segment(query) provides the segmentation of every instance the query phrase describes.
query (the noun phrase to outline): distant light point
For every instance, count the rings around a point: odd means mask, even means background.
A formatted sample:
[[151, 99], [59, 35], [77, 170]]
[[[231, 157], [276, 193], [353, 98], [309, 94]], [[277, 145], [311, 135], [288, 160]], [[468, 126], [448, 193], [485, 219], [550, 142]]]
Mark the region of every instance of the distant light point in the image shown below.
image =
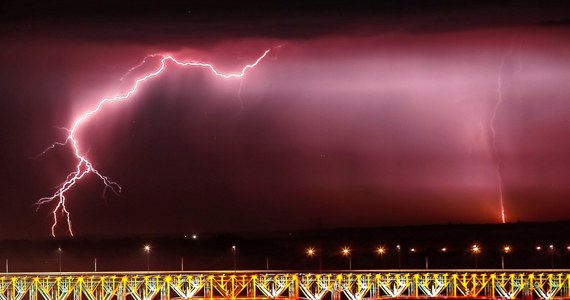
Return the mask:
[[316, 253], [315, 249], [313, 248], [309, 248], [306, 250], [306, 254], [311, 257], [315, 255]]

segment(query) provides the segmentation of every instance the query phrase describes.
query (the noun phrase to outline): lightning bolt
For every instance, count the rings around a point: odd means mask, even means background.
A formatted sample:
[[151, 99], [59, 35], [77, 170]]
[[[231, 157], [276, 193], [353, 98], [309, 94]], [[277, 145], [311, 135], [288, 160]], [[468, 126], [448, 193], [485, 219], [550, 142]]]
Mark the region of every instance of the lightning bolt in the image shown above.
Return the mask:
[[[498, 184], [498, 188], [500, 207], [500, 211], [502, 223], [506, 223], [506, 216], [504, 204], [504, 185], [502, 173], [502, 167], [501, 160], [497, 145], [497, 134], [495, 125], [499, 108], [504, 101], [503, 90], [504, 83], [503, 80], [503, 75], [506, 64], [507, 57], [511, 55], [514, 47], [511, 45], [510, 49], [502, 58], [498, 68], [497, 79], [497, 100], [492, 111], [489, 127], [491, 134], [491, 147], [495, 163], [495, 171]], [[517, 59], [519, 66], [519, 73], [521, 64], [519, 55]]]
[[502, 59], [498, 69], [497, 82], [497, 100], [494, 106], [491, 117], [489, 127], [491, 132], [492, 144], [492, 150], [495, 162], [495, 170], [496, 176], [498, 183], [498, 187], [500, 206], [500, 210], [502, 223], [506, 223], [506, 218], [504, 206], [503, 179], [501, 166], [500, 159], [497, 146], [497, 135], [495, 126], [498, 110], [504, 100], [503, 95], [503, 80], [502, 75], [505, 66], [506, 54]]
[[[227, 79], [234, 78], [242, 78], [248, 70], [255, 67], [267, 56], [271, 49], [268, 49], [252, 63], [246, 65], [237, 73], [224, 73], [217, 70], [212, 64], [199, 62], [187, 61], [189, 62], [181, 61], [170, 55], [158, 54], [150, 55], [144, 58], [142, 62], [129, 70], [121, 79], [122, 80], [132, 72], [145, 64], [149, 58], [160, 58], [160, 64], [158, 68], [136, 79], [133, 86], [125, 93], [107, 98], [100, 99], [97, 105], [86, 111], [73, 121], [71, 128], [67, 130], [68, 134], [65, 140], [56, 142], [51, 145], [39, 155], [41, 155], [59, 146], [71, 145], [73, 154], [77, 161], [74, 171], [68, 174], [64, 182], [60, 184], [55, 192], [51, 196], [40, 198], [36, 203], [38, 207], [49, 203], [56, 202], [55, 207], [52, 212], [53, 218], [53, 223], [51, 229], [52, 236], [55, 236], [55, 230], [58, 224], [59, 214], [62, 214], [65, 219], [67, 226], [70, 235], [74, 236], [70, 213], [66, 206], [67, 197], [66, 193], [82, 180], [87, 174], [92, 173], [100, 178], [106, 187], [118, 194], [121, 190], [119, 184], [113, 181], [108, 177], [101, 174], [87, 158], [85, 153], [80, 148], [77, 133], [80, 128], [92, 117], [100, 112], [104, 106], [117, 102], [127, 101], [137, 92], [138, 88], [146, 82], [162, 73], [167, 67], [167, 63], [171, 63], [181, 67], [195, 67], [207, 69], [216, 76]], [[282, 47], [281, 45], [274, 48]]]

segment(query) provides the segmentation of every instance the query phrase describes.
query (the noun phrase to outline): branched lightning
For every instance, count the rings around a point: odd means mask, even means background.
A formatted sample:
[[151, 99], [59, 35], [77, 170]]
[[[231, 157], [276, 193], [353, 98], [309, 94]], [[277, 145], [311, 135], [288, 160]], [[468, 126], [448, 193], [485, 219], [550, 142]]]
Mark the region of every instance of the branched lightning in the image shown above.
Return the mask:
[[231, 78], [240, 78], [244, 76], [246, 71], [254, 67], [259, 63], [267, 56], [271, 49], [268, 49], [252, 63], [244, 66], [239, 73], [224, 73], [217, 70], [212, 64], [192, 61], [187, 62], [181, 61], [169, 55], [157, 54], [150, 55], [144, 58], [142, 62], [129, 70], [121, 79], [122, 80], [131, 73], [145, 64], [149, 58], [161, 58], [159, 67], [153, 71], [142, 76], [137, 79], [130, 90], [123, 94], [101, 99], [94, 107], [81, 114], [78, 118], [74, 120], [70, 129], [66, 129], [68, 134], [65, 140], [56, 142], [45, 149], [40, 155], [44, 154], [49, 151], [58, 146], [71, 145], [73, 153], [78, 161], [74, 171], [68, 174], [64, 182], [59, 185], [53, 195], [39, 199], [36, 203], [39, 206], [53, 202], [57, 203], [52, 212], [53, 218], [53, 224], [51, 228], [52, 235], [55, 236], [55, 230], [58, 224], [59, 214], [63, 215], [66, 221], [69, 233], [73, 236], [73, 231], [70, 213], [66, 206], [66, 193], [87, 175], [92, 172], [103, 181], [105, 188], [109, 188], [116, 193], [120, 193], [121, 187], [115, 182], [108, 177], [101, 174], [87, 158], [85, 152], [80, 149], [78, 131], [90, 118], [100, 112], [105, 105], [128, 100], [135, 93], [142, 84], [162, 73], [166, 69], [168, 61], [169, 62], [181, 67], [199, 67], [208, 69], [216, 76], [228, 79]]

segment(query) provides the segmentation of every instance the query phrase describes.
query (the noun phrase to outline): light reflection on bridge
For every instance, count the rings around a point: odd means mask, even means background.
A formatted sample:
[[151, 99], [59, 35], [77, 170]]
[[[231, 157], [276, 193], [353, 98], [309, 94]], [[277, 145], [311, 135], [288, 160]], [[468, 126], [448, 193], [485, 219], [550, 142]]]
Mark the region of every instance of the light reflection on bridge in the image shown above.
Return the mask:
[[327, 271], [320, 273], [312, 273], [296, 271], [246, 271], [156, 272], [78, 273], [7, 273], [0, 277], [0, 300], [160, 300], [183, 299], [268, 299], [353, 300], [387, 298], [468, 298], [539, 299], [570, 298], [570, 270], [381, 270], [383, 271]]

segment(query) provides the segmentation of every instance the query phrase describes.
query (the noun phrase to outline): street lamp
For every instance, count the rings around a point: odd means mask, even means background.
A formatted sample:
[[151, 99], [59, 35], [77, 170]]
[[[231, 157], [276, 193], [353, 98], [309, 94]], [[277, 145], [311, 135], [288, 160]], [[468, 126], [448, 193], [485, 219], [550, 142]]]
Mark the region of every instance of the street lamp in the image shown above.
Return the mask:
[[380, 246], [375, 250], [376, 254], [380, 256], [382, 262], [382, 259], [384, 255], [385, 253], [386, 255], [386, 251], [384, 247]]
[[481, 251], [481, 249], [477, 244], [473, 244], [472, 249], [472, 251], [475, 257], [475, 269], [479, 268], [478, 267], [478, 255]]
[[58, 252], [58, 261], [59, 271], [61, 274], [62, 270], [62, 249], [60, 245], [57, 250]]
[[235, 245], [232, 245], [231, 249], [232, 253], [232, 257], [233, 263], [234, 272], [236, 272], [237, 268], [237, 249]]
[[401, 247], [402, 246], [398, 245], [395, 247], [397, 248], [398, 260], [398, 269], [401, 270]]
[[150, 245], [146, 244], [148, 245], [143, 246], [145, 247], [143, 248], [146, 253], [146, 257], [147, 273], [150, 269], [150, 252], [151, 248]]
[[442, 247], [437, 251], [441, 253], [441, 255], [445, 255], [448, 251], [449, 250], [448, 248], [444, 246], [445, 247]]
[[505, 255], [509, 254], [511, 251], [512, 250], [510, 246], [507, 245], [503, 247], [503, 253], [501, 257], [501, 265], [502, 269], [505, 269]]
[[[306, 254], [311, 260], [312, 258], [313, 257], [317, 255], [317, 254], [316, 250], [312, 247], [310, 247], [306, 249]], [[319, 256], [319, 274], [322, 270], [322, 258], [323, 257]]]
[[551, 269], [554, 269], [554, 245], [552, 244], [549, 245], [549, 249], [551, 260]]
[[348, 257], [349, 269], [350, 270], [352, 270], [352, 260], [350, 250], [351, 252], [350, 248], [346, 247], [344, 247], [341, 252], [343, 256], [344, 256]]

